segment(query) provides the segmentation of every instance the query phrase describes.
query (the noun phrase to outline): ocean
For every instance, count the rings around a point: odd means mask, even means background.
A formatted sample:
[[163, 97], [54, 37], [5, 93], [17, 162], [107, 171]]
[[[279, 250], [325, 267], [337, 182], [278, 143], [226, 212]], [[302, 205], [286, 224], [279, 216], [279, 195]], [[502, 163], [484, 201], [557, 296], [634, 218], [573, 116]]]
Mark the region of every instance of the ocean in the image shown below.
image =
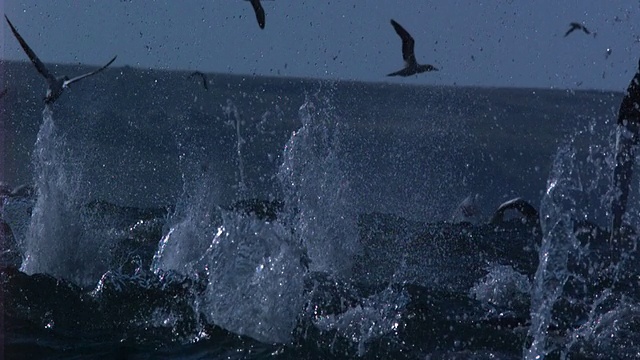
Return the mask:
[[[414, 86], [288, 78], [208, 74], [208, 90], [188, 72], [114, 67], [70, 89], [50, 108], [43, 107], [45, 85], [30, 63], [2, 62], [2, 84], [10, 90], [0, 101], [0, 179], [8, 190], [24, 184], [23, 191], [2, 193], [0, 281], [3, 314], [1, 350], [6, 359], [63, 358], [143, 359], [382, 358], [433, 359], [620, 359], [640, 357], [640, 300], [635, 240], [614, 246], [606, 242], [616, 116], [622, 93], [567, 90]], [[500, 204], [520, 196], [540, 212], [533, 220], [509, 211], [504, 219], [493, 215]], [[634, 189], [627, 221], [638, 225], [638, 190]], [[55, 73], [79, 74], [88, 67], [57, 65]]]

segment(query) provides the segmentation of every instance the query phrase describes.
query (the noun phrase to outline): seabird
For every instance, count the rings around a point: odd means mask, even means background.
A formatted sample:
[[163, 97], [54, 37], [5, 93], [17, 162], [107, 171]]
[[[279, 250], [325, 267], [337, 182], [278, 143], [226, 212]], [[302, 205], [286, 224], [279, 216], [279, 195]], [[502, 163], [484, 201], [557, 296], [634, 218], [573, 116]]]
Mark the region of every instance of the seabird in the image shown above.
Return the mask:
[[566, 37], [574, 31], [577, 30], [581, 30], [587, 34], [588, 36], [590, 33], [590, 31], [583, 25], [579, 23], [573, 22], [571, 22], [570, 25], [571, 26], [569, 30], [566, 32], [564, 37]]
[[202, 79], [203, 87], [206, 89], [204, 90], [208, 90], [208, 80], [205, 74], [199, 71], [195, 71], [189, 75], [189, 78], [193, 77], [198, 76]]
[[387, 76], [401, 76], [405, 77], [424, 72], [433, 71], [438, 71], [438, 69], [431, 65], [422, 65], [417, 63], [414, 51], [414, 39], [402, 26], [392, 19], [391, 22], [396, 32], [402, 40], [402, 52], [405, 63], [405, 68], [396, 72], [388, 74]]
[[261, 29], [264, 29], [265, 25], [265, 13], [263, 8], [261, 5], [260, 0], [250, 0], [252, 6], [256, 15], [256, 18], [258, 22], [258, 24]]
[[461, 223], [465, 222], [474, 224], [479, 222], [481, 217], [480, 204], [480, 197], [478, 193], [474, 195], [469, 195], [461, 202], [453, 213], [452, 220], [453, 223]]
[[117, 56], [114, 56], [107, 64], [100, 68], [91, 72], [70, 79], [66, 76], [61, 77], [57, 77], [47, 70], [45, 66], [36, 55], [17, 31], [6, 15], [4, 16], [14, 35], [19, 42], [23, 50], [28, 56], [40, 74], [45, 77], [48, 85], [48, 89], [45, 99], [45, 104], [52, 104], [60, 97], [64, 89], [68, 88], [73, 83], [90, 76], [98, 73], [107, 68], [110, 64], [114, 62]]
[[490, 222], [492, 224], [498, 224], [504, 221], [505, 212], [512, 209], [516, 210], [522, 214], [524, 218], [527, 222], [537, 222], [539, 218], [538, 211], [529, 203], [521, 198], [515, 198], [505, 202], [501, 204], [495, 212]]
[[1, 99], [7, 94], [8, 90], [8, 88], [6, 88], [0, 92], [0, 99]]

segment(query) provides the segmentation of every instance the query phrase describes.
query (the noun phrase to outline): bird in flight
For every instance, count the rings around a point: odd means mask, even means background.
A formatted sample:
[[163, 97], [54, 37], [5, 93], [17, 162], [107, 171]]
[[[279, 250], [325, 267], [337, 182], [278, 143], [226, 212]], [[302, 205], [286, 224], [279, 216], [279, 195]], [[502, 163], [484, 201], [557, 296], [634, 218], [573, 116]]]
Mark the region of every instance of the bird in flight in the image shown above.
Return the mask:
[[564, 37], [566, 37], [573, 32], [577, 30], [581, 30], [586, 34], [588, 35], [591, 34], [589, 30], [582, 24], [574, 22], [571, 22], [570, 25], [570, 29], [565, 33]]
[[258, 24], [261, 29], [265, 29], [265, 12], [260, 2], [260, 0], [250, 0], [252, 6], [254, 10]]
[[15, 28], [6, 15], [4, 16], [14, 35], [20, 44], [22, 48], [36, 68], [39, 73], [44, 77], [48, 84], [48, 88], [46, 96], [44, 100], [46, 104], [52, 104], [61, 96], [64, 90], [74, 83], [85, 78], [98, 73], [107, 68], [110, 64], [114, 62], [117, 56], [114, 56], [107, 64], [100, 68], [91, 72], [69, 79], [67, 76], [57, 77], [52, 74], [35, 54]]
[[405, 63], [405, 67], [398, 71], [389, 74], [386, 76], [401, 76], [405, 77], [424, 72], [434, 71], [438, 71], [438, 69], [432, 65], [426, 64], [427, 65], [418, 64], [415, 55], [414, 48], [415, 42], [413, 38], [402, 26], [392, 19], [391, 23], [395, 30], [402, 40], [402, 53]]

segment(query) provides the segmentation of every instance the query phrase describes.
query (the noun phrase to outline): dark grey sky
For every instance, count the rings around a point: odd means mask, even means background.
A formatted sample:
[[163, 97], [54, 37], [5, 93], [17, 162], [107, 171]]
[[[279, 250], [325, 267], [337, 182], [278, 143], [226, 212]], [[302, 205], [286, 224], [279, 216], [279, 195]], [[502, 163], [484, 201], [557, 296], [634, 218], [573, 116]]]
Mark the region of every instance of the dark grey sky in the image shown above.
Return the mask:
[[[103, 64], [117, 53], [116, 66], [128, 65], [147, 68], [188, 69], [229, 73], [292, 76], [426, 84], [576, 88], [591, 88], [623, 91], [637, 68], [640, 54], [640, 5], [636, 0], [497, 0], [487, 1], [465, 0], [284, 0], [262, 1], [267, 15], [266, 30], [260, 30], [248, 1], [238, 0], [94, 1], [84, 0], [32, 1], [3, 1], [4, 12], [44, 62]], [[387, 78], [385, 74], [402, 68], [401, 43], [389, 22], [392, 17], [402, 25], [415, 37], [417, 61], [438, 66], [442, 71], [406, 78]], [[27, 60], [5, 23], [1, 25], [3, 58]], [[583, 21], [596, 37], [577, 32], [564, 39], [564, 34], [572, 21]]]

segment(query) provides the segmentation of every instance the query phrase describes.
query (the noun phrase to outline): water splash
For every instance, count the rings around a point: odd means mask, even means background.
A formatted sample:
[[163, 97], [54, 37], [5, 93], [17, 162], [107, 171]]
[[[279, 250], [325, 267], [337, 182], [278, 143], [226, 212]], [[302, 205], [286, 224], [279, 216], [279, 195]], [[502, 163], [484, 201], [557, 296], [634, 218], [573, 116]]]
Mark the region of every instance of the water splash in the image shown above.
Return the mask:
[[233, 213], [223, 212], [223, 223], [207, 252], [204, 263], [209, 275], [209, 281], [201, 307], [209, 321], [237, 334], [246, 335], [266, 343], [285, 343], [289, 342], [303, 304], [304, 270], [300, 261], [300, 253], [292, 243], [291, 234], [279, 223], [268, 223], [253, 217], [246, 217]]
[[[575, 355], [593, 358], [607, 358], [612, 354], [628, 354], [630, 358], [637, 357], [637, 334], [634, 329], [638, 315], [637, 293], [630, 286], [637, 273], [636, 249], [632, 243], [625, 250], [614, 248], [603, 242], [609, 236], [602, 233], [595, 224], [607, 226], [611, 201], [614, 139], [612, 129], [600, 128], [607, 124], [600, 119], [590, 118], [579, 122], [583, 128], [578, 129], [569, 140], [569, 144], [560, 148], [555, 159], [541, 207], [541, 220], [543, 239], [540, 250], [540, 263], [534, 279], [531, 312], [532, 322], [528, 336], [529, 343], [525, 344], [524, 357], [530, 359], [541, 359], [547, 356], [569, 358]], [[638, 224], [637, 208], [631, 200], [628, 219], [631, 224]], [[552, 324], [558, 331], [549, 329]], [[630, 198], [638, 198], [635, 192]]]
[[108, 245], [101, 243], [103, 239], [86, 236], [87, 220], [82, 211], [81, 205], [86, 202], [82, 195], [83, 185], [81, 161], [70, 153], [64, 136], [57, 132], [51, 109], [47, 106], [43, 112], [43, 122], [38, 133], [33, 156], [37, 197], [36, 203], [33, 209], [23, 251], [24, 256], [21, 270], [28, 274], [45, 273], [83, 285], [93, 285], [108, 268]]
[[[220, 207], [219, 180], [215, 169], [209, 167], [207, 161], [197, 148], [188, 148], [177, 138], [183, 185], [183, 192], [168, 220], [152, 264], [152, 271], [160, 277], [177, 273], [195, 279], [205, 279], [205, 288], [193, 304], [194, 311], [203, 314], [206, 321], [239, 335], [244, 335], [266, 343], [286, 343], [290, 340], [303, 300], [303, 278], [304, 270], [301, 264], [301, 253], [291, 240], [291, 232], [278, 222], [270, 222], [242, 212], [226, 211]], [[237, 150], [240, 179], [236, 196], [242, 199], [246, 194], [242, 156], [242, 139], [240, 135], [240, 116], [237, 108], [229, 102], [226, 109], [237, 131]], [[193, 141], [187, 141], [189, 147]]]
[[617, 358], [630, 359], [639, 357], [637, 345], [640, 340], [640, 335], [637, 331], [637, 325], [640, 320], [640, 305], [625, 297], [619, 298], [608, 289], [597, 295], [592, 303], [588, 318], [583, 324], [569, 333], [569, 341], [561, 355], [561, 359], [570, 359], [572, 349], [589, 358], [609, 358], [614, 353]]
[[245, 141], [241, 134], [241, 126], [243, 122], [239, 111], [233, 102], [229, 99], [227, 99], [227, 104], [223, 107], [223, 111], [228, 120], [227, 119], [227, 124], [234, 127], [236, 131], [236, 150], [238, 170], [238, 186], [237, 190], [239, 198], [246, 198], [248, 189], [246, 183], [245, 171], [242, 153], [242, 146], [244, 145]]
[[539, 265], [534, 278], [531, 312], [532, 322], [529, 331], [529, 336], [532, 340], [529, 348], [524, 350], [524, 359], [542, 359], [553, 350], [548, 340], [548, 330], [553, 318], [552, 312], [555, 304], [562, 295], [564, 286], [570, 276], [567, 268], [569, 253], [578, 246], [577, 240], [573, 231], [574, 222], [579, 209], [576, 205], [576, 197], [583, 191], [579, 180], [575, 178], [576, 172], [574, 160], [575, 150], [569, 146], [562, 146], [556, 156], [551, 174], [548, 181], [546, 193], [542, 200], [540, 213], [543, 236], [541, 247], [539, 253]]
[[531, 285], [527, 276], [518, 272], [510, 266], [506, 265], [493, 265], [488, 270], [488, 274], [474, 285], [470, 292], [470, 296], [481, 302], [485, 308], [494, 309], [499, 309], [498, 311], [512, 310], [519, 305], [527, 303], [531, 292]]
[[357, 344], [358, 352], [359, 357], [365, 355], [366, 351], [366, 344], [389, 334], [396, 334], [400, 328], [402, 323], [402, 312], [409, 301], [409, 296], [403, 291], [398, 292], [389, 287], [383, 291], [362, 300], [362, 304], [359, 304], [338, 315], [327, 315], [317, 318], [314, 322], [315, 326], [324, 331], [336, 330], [342, 336]]
[[[289, 341], [302, 306], [304, 269], [301, 264], [301, 253], [291, 242], [290, 232], [277, 222], [269, 223], [254, 217], [218, 210], [214, 216], [211, 203], [199, 203], [195, 201], [188, 206], [181, 221], [171, 227], [160, 243], [152, 268], [156, 274], [162, 275], [169, 271], [174, 271], [194, 278], [204, 276], [206, 280], [206, 289], [192, 305], [203, 313], [207, 321], [239, 335], [245, 335], [266, 343], [285, 343]], [[203, 244], [207, 244], [205, 252], [200, 249]]]
[[0, 229], [0, 247], [2, 252], [0, 255], [0, 267], [9, 265], [20, 268], [22, 262], [23, 252], [26, 247], [26, 240], [30, 222], [30, 216], [36, 200], [32, 195], [28, 197], [8, 197], [0, 198], [0, 223], [3, 222], [8, 225], [8, 229]]
[[183, 149], [182, 142], [177, 142], [180, 153], [179, 159], [182, 170], [183, 191], [181, 196], [177, 201], [175, 210], [169, 215], [158, 249], [153, 258], [152, 269], [156, 274], [162, 271], [175, 271], [184, 275], [189, 275], [199, 269], [195, 267], [214, 238], [218, 227], [221, 223], [219, 205], [218, 183], [213, 169], [206, 167], [198, 166], [199, 161], [188, 163], [187, 154], [194, 154]]
[[[191, 274], [196, 270], [196, 264], [212, 240], [215, 234], [216, 226], [219, 222], [219, 215], [216, 203], [210, 201], [211, 194], [206, 185], [202, 184], [196, 187], [193, 193], [181, 199], [175, 210], [170, 216], [168, 221], [170, 225], [160, 241], [159, 246], [152, 263], [152, 271], [158, 273], [162, 271], [175, 271], [184, 275]], [[189, 205], [181, 205], [187, 201]]]
[[307, 99], [298, 112], [303, 126], [293, 133], [285, 147], [283, 161], [278, 174], [285, 196], [285, 203], [287, 207], [286, 222], [293, 229], [295, 238], [306, 248], [311, 261], [310, 271], [322, 271], [344, 276], [350, 276], [354, 257], [359, 251], [359, 246], [356, 219], [356, 202], [351, 190], [345, 164], [340, 155], [341, 148], [340, 139], [343, 128], [328, 99], [321, 100], [319, 109], [314, 103]]

